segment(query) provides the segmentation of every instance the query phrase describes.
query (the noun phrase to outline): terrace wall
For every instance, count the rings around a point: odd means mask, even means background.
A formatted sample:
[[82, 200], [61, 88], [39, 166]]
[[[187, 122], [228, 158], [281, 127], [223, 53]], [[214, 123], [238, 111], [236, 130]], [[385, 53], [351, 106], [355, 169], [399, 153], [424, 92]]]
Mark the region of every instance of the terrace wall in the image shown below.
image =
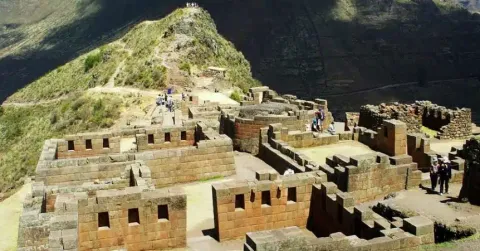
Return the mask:
[[[139, 187], [131, 187], [121, 191], [117, 190], [110, 190], [98, 191], [96, 197], [78, 200], [78, 238], [79, 250], [112, 250], [125, 248], [129, 250], [157, 250], [186, 247], [186, 197], [183, 191], [174, 189], [164, 190], [158, 190], [142, 192]], [[108, 212], [109, 226], [99, 226], [99, 213]], [[138, 209], [138, 222], [130, 222], [129, 209]], [[168, 217], [159, 214], [159, 205], [168, 207]]]

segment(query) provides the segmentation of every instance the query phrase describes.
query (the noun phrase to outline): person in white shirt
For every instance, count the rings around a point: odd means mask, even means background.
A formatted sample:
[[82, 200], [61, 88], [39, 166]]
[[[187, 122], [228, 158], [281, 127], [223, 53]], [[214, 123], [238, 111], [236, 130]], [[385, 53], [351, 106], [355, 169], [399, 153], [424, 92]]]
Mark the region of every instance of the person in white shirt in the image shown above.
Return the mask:
[[284, 176], [286, 176], [294, 174], [294, 171], [292, 169], [288, 169], [284, 172]]
[[335, 125], [333, 121], [328, 127], [328, 132], [333, 135], [335, 134]]

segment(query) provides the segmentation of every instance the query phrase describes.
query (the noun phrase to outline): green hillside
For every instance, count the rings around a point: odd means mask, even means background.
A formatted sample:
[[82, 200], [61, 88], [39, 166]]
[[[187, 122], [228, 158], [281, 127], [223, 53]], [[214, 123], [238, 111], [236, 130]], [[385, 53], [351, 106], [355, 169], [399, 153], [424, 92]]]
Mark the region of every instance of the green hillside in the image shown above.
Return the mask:
[[227, 80], [244, 89], [256, 84], [252, 77], [249, 64], [242, 54], [236, 50], [232, 44], [217, 33], [216, 26], [208, 13], [201, 9], [178, 9], [160, 21], [144, 22], [138, 25], [119, 40], [83, 55], [51, 72], [7, 98], [7, 102], [17, 102], [36, 101], [55, 98], [94, 87], [105, 85], [121, 64], [125, 65], [115, 80], [115, 84], [142, 88], [159, 89], [168, 85], [167, 81], [169, 74], [178, 74], [163, 66], [162, 61], [171, 58], [170, 67], [182, 70], [188, 75], [188, 69], [193, 68], [203, 70], [209, 66], [226, 67], [229, 71]]

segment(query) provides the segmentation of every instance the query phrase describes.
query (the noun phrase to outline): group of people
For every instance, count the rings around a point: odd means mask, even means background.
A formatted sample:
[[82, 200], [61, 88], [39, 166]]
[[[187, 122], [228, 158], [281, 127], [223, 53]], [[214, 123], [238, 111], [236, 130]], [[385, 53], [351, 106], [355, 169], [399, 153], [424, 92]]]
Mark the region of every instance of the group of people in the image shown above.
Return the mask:
[[165, 105], [169, 111], [170, 112], [174, 111], [175, 109], [175, 102], [174, 102], [172, 97], [166, 93], [164, 94], [159, 94], [156, 101], [157, 106], [163, 106]]
[[449, 181], [451, 178], [452, 174], [450, 161], [449, 161], [448, 157], [443, 157], [439, 159], [438, 160], [435, 156], [432, 160], [432, 163], [430, 168], [431, 188], [434, 193], [439, 179], [440, 187], [440, 195], [443, 195], [444, 190], [448, 195], [449, 185]]
[[[311, 127], [311, 131], [319, 132], [323, 132], [324, 131], [323, 127], [323, 123], [326, 117], [325, 118], [325, 113], [323, 109], [321, 108], [314, 114], [316, 115], [312, 122]], [[335, 129], [334, 122], [333, 120], [329, 126], [328, 125], [327, 132], [333, 135], [335, 134]]]
[[189, 7], [198, 7], [198, 4], [196, 3], [188, 3], [187, 1], [186, 6]]

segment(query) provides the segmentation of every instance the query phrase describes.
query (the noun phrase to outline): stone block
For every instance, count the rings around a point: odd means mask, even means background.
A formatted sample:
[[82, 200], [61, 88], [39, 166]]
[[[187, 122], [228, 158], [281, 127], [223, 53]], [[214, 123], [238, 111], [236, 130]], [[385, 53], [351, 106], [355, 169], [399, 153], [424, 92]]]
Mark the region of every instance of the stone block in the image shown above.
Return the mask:
[[423, 216], [416, 216], [410, 218], [404, 219], [404, 227], [405, 231], [407, 231], [417, 236], [420, 236], [430, 234], [434, 232], [434, 226], [433, 222], [429, 219]]
[[401, 165], [408, 164], [412, 163], [412, 156], [408, 155], [404, 154], [406, 155], [402, 155], [394, 156], [390, 157], [390, 164], [395, 165]]
[[326, 192], [324, 193], [327, 194], [336, 194], [338, 189], [336, 184], [332, 182], [325, 182], [327, 183], [322, 183], [321, 186], [322, 191]]

